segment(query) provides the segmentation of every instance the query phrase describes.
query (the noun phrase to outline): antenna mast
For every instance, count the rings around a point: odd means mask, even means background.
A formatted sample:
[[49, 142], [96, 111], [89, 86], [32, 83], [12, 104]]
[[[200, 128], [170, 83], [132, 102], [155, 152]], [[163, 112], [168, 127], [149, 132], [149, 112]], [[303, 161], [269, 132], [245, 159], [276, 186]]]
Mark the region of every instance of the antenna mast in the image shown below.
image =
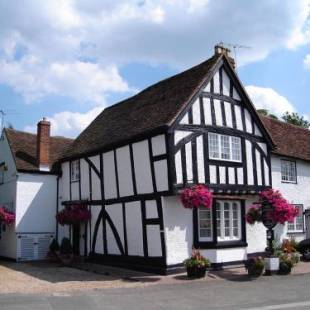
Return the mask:
[[[234, 57], [236, 65], [237, 63], [237, 50], [240, 49], [251, 49], [252, 47], [244, 45], [233, 43], [228, 43], [220, 42], [219, 45], [221, 45], [223, 47], [227, 46], [231, 49], [233, 49]], [[236, 67], [237, 69], [237, 66]]]

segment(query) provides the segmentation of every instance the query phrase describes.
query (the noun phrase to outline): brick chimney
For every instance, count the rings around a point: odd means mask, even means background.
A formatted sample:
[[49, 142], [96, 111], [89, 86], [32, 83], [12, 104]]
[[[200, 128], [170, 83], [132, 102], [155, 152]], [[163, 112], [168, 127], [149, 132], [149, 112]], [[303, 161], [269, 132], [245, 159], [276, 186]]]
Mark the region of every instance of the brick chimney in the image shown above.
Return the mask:
[[214, 51], [215, 51], [215, 55], [224, 54], [227, 58], [229, 62], [234, 69], [236, 68], [236, 64], [234, 59], [235, 58], [231, 57], [231, 53], [230, 49], [227, 48], [220, 44], [216, 45], [215, 44]]
[[45, 117], [37, 124], [37, 164], [40, 170], [45, 171], [49, 171], [50, 169], [50, 129], [51, 125], [49, 121], [47, 121]]

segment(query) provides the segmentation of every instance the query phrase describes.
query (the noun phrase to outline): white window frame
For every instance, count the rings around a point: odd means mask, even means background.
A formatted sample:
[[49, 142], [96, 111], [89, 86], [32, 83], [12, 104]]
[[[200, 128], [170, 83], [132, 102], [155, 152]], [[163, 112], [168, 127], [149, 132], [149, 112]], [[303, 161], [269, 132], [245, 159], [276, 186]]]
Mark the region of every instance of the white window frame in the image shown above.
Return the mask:
[[[300, 210], [299, 216], [295, 217], [293, 222], [291, 223], [287, 223], [287, 231], [289, 234], [292, 233], [302, 233], [304, 232], [305, 222], [304, 223], [303, 205], [301, 204], [295, 204], [294, 206], [299, 208]], [[298, 217], [299, 219], [301, 218], [302, 225], [302, 229], [296, 229]]]
[[[281, 159], [281, 182], [284, 183], [291, 183], [296, 184], [297, 182], [297, 168], [296, 161], [289, 160], [285, 159]], [[286, 169], [293, 169], [293, 170], [289, 172], [287, 176], [285, 176], [284, 172], [284, 166], [285, 164], [289, 164], [289, 168]], [[288, 179], [290, 178], [290, 175], [295, 178]], [[284, 178], [285, 177], [285, 180]]]
[[[213, 132], [209, 132], [208, 134], [209, 152], [209, 159], [234, 162], [242, 162], [242, 151], [241, 138], [239, 137], [226, 135], [218, 134]], [[223, 150], [222, 143], [222, 139], [224, 139], [228, 138], [229, 144], [229, 158], [222, 158]], [[239, 153], [240, 159], [233, 159], [233, 150], [232, 146], [233, 142], [232, 141], [233, 139], [237, 139], [239, 147], [238, 151]], [[210, 145], [211, 140], [211, 136], [216, 137], [217, 143], [217, 150], [218, 158], [217, 156], [213, 156]]]
[[[199, 241], [204, 242], [212, 242], [213, 240], [213, 215], [212, 208], [209, 209], [204, 207], [202, 207], [198, 209], [198, 235]], [[209, 220], [210, 222], [210, 228], [211, 232], [210, 237], [207, 237], [201, 236], [201, 230], [206, 228], [202, 227], [200, 227], [201, 221], [205, 221], [203, 220]], [[204, 212], [209, 212], [210, 214], [210, 219], [202, 219], [201, 217], [201, 213]]]
[[75, 161], [71, 161], [71, 170], [70, 168], [71, 173], [70, 178], [71, 182], [76, 182], [80, 180], [80, 164], [79, 160], [73, 160]]
[[[221, 206], [220, 207], [220, 219], [216, 218], [217, 223], [217, 242], [237, 241], [241, 241], [242, 239], [242, 233], [241, 212], [241, 203], [240, 201], [230, 200], [218, 200], [217, 199], [216, 204], [215, 212], [217, 216], [217, 205]], [[233, 204], [234, 204], [236, 203], [238, 207], [237, 212], [238, 212], [237, 217], [238, 222], [237, 223], [238, 235], [234, 237], [233, 229], [234, 231], [233, 220]], [[229, 236], [225, 236], [225, 219], [224, 214], [225, 212], [224, 207], [225, 209], [225, 204], [228, 204], [229, 208]]]
[[[227, 242], [242, 241], [242, 220], [241, 216], [242, 216], [241, 210], [242, 206], [241, 201], [237, 200], [216, 200], [216, 205], [214, 211], [213, 209], [199, 208], [197, 214], [198, 214], [197, 218], [198, 240], [200, 242], [214, 242], [213, 225], [214, 220], [216, 221], [217, 229], [217, 238], [216, 243]], [[201, 217], [201, 212], [210, 212], [210, 225], [211, 233], [209, 237], [201, 236], [201, 229], [205, 228], [200, 226], [202, 218]], [[224, 209], [225, 203], [229, 205], [229, 236], [225, 236], [225, 228]], [[235, 226], [233, 224], [233, 205], [237, 203], [237, 227], [236, 225], [237, 231], [237, 236], [234, 236], [234, 230]], [[220, 204], [220, 219], [217, 218], [217, 211], [216, 206]]]

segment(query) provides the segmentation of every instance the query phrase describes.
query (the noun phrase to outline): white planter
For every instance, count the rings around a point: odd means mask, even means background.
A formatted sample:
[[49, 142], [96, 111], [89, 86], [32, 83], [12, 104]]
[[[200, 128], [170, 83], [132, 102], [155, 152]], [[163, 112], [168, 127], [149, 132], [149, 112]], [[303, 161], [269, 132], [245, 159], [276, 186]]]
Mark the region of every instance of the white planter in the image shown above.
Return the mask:
[[279, 266], [280, 262], [278, 257], [268, 257], [266, 258], [265, 259], [265, 268], [266, 274], [270, 274], [269, 275], [277, 273], [279, 270]]

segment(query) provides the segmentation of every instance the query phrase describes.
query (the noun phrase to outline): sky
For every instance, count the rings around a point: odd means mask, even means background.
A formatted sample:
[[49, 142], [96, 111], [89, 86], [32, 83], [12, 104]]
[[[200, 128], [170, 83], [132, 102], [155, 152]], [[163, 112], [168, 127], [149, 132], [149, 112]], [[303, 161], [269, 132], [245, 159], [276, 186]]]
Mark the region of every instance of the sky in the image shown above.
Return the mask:
[[0, 110], [5, 112], [5, 126], [12, 125], [16, 129], [35, 132], [37, 122], [44, 117], [52, 122], [52, 135], [75, 137], [106, 107], [135, 94], [151, 84], [182, 71], [203, 61], [212, 56], [215, 44], [221, 43], [244, 46], [236, 49], [237, 72], [256, 108], [266, 108], [280, 117], [286, 111], [294, 111], [310, 119], [310, 0], [262, 0], [258, 1], [240, 0], [105, 0], [25, 0], [21, 3], [17, 0], [0, 0]]

